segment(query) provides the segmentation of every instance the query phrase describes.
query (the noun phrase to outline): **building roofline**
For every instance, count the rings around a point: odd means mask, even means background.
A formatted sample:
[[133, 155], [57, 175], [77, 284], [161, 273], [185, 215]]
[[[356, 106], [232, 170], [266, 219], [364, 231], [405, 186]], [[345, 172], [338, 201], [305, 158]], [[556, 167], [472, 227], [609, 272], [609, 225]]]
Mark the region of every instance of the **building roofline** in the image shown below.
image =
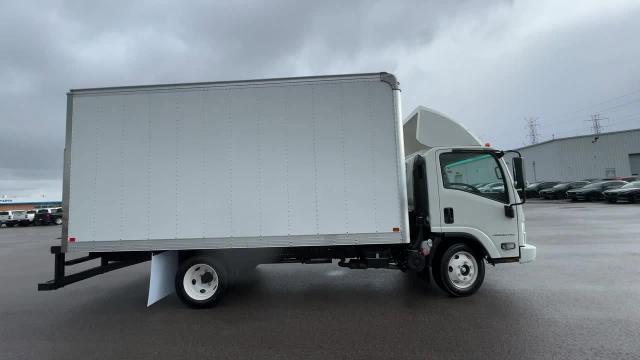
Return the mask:
[[616, 134], [629, 132], [640, 131], [640, 128], [636, 128], [632, 129], [629, 129], [617, 131], [607, 132], [601, 133], [596, 135], [596, 134], [579, 135], [561, 138], [547, 140], [539, 143], [528, 145], [515, 149], [517, 150], [521, 150], [530, 148], [542, 145], [553, 142], [562, 141], [572, 139], [583, 138], [587, 138], [597, 136], [603, 136]]

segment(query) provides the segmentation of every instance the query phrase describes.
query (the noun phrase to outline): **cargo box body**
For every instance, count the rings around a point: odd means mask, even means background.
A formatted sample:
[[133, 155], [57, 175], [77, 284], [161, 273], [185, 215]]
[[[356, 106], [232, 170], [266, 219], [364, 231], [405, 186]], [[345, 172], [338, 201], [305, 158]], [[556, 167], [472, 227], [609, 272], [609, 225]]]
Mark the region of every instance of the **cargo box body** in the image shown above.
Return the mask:
[[63, 251], [145, 251], [154, 250], [283, 247], [408, 243], [408, 229], [404, 159], [398, 90], [391, 74], [373, 74], [246, 81], [72, 90], [68, 97], [63, 204], [65, 211], [62, 241]]

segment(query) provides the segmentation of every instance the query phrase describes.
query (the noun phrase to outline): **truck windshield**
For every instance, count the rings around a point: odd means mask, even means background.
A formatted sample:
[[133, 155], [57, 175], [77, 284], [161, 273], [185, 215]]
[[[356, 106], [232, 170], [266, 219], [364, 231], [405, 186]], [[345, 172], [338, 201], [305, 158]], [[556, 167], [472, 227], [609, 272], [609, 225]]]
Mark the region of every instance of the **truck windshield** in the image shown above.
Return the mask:
[[[492, 154], [485, 152], [449, 152], [440, 155], [440, 163], [442, 174], [444, 188], [468, 192], [498, 201], [508, 203], [508, 197], [506, 186], [505, 177], [502, 168], [497, 160]], [[490, 185], [478, 188], [472, 184], [484, 183], [490, 183]]]

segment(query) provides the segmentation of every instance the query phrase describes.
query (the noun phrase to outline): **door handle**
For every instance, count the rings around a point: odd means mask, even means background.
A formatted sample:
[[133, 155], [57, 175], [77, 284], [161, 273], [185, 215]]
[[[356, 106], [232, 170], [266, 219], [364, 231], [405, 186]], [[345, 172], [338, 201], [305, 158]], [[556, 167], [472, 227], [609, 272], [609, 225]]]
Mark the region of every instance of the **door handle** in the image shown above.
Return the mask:
[[447, 225], [448, 224], [454, 223], [454, 215], [453, 208], [449, 207], [445, 208], [444, 209], [444, 221]]

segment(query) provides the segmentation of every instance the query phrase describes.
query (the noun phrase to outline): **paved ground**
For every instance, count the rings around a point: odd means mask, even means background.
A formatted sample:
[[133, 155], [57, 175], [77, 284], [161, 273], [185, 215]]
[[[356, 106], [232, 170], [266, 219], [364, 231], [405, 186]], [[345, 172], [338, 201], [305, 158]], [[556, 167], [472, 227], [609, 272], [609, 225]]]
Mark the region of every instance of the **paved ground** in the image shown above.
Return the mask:
[[174, 295], [147, 309], [146, 302], [148, 263], [111, 273], [53, 292], [36, 293], [36, 282], [51, 278], [53, 258], [46, 252], [59, 234], [59, 227], [5, 228], [0, 233], [0, 359], [119, 359], [203, 358], [212, 359], [371, 359], [491, 358], [582, 359], [639, 359], [640, 353], [640, 205], [579, 204], [560, 202], [539, 202], [527, 204], [529, 242], [538, 245], [538, 260], [534, 264], [489, 266], [483, 288], [471, 298], [450, 299], [434, 287], [425, 287], [415, 278], [390, 270], [344, 270], [334, 265], [272, 265], [259, 267], [253, 278], [236, 287], [217, 308], [201, 311], [186, 309]]

